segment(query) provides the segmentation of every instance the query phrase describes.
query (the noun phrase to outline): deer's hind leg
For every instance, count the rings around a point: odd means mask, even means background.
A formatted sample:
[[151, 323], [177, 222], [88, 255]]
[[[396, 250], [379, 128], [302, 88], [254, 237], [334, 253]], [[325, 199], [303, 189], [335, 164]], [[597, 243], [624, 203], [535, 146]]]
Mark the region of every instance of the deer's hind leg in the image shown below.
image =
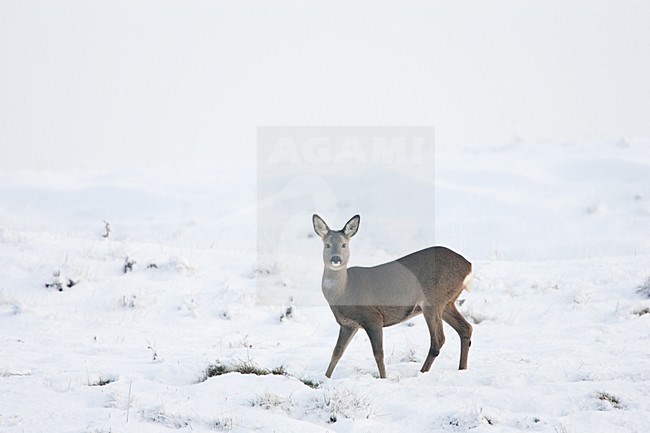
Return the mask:
[[429, 351], [425, 361], [421, 369], [422, 373], [429, 371], [433, 362], [438, 355], [445, 341], [445, 338], [443, 330], [442, 317], [442, 311], [432, 306], [425, 306], [423, 309], [423, 314], [429, 330], [431, 343]]
[[461, 370], [467, 369], [468, 355], [469, 349], [471, 345], [471, 339], [473, 330], [472, 327], [465, 319], [457, 309], [453, 301], [446, 305], [442, 316], [443, 320], [449, 324], [458, 334], [460, 338], [461, 350], [459, 368]]

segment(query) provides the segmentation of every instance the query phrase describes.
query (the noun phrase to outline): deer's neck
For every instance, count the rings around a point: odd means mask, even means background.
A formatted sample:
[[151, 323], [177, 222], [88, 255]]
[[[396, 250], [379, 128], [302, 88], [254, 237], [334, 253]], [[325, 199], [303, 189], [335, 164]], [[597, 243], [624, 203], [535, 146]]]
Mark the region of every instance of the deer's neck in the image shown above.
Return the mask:
[[323, 274], [322, 285], [322, 290], [326, 298], [330, 303], [344, 296], [346, 291], [348, 280], [348, 274], [347, 267], [339, 270], [334, 270], [326, 268]]

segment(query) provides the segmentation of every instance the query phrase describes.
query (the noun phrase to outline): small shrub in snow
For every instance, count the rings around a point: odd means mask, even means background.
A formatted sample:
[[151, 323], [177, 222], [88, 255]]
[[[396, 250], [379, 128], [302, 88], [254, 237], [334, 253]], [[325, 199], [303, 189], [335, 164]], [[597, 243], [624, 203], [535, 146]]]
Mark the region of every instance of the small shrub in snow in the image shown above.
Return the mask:
[[45, 286], [47, 288], [53, 288], [61, 292], [64, 287], [70, 288], [78, 284], [79, 280], [75, 281], [69, 278], [63, 277], [62, 278], [60, 270], [53, 273], [53, 281], [50, 283], [46, 283]]
[[241, 374], [265, 375], [269, 374], [268, 370], [257, 366], [251, 363], [244, 362], [236, 365], [233, 369], [237, 372]]
[[441, 428], [456, 431], [465, 431], [479, 427], [481, 425], [493, 425], [497, 423], [492, 417], [484, 414], [482, 409], [477, 410], [473, 409], [461, 414], [453, 414], [442, 419]]
[[94, 382], [89, 383], [89, 386], [105, 386], [116, 381], [117, 380], [115, 377], [111, 377], [103, 378], [100, 376], [98, 380]]
[[58, 281], [56, 281], [52, 283], [46, 283], [45, 286], [47, 288], [53, 288], [59, 291], [63, 291], [63, 285]]
[[605, 405], [601, 406], [601, 410], [606, 410], [610, 406], [616, 409], [624, 409], [622, 404], [620, 398], [612, 394], [605, 392], [596, 392], [596, 398], [600, 401], [606, 403]]
[[159, 359], [157, 351], [155, 347], [155, 343], [153, 344], [150, 343], [148, 339], [147, 341], [148, 345], [148, 350], [150, 350], [152, 354], [152, 359], [153, 361], [157, 361]]
[[250, 275], [250, 278], [262, 277], [269, 276], [273, 273], [270, 269], [264, 268], [255, 268]]
[[300, 378], [299, 380], [304, 384], [309, 387], [313, 389], [316, 389], [320, 387], [321, 386], [321, 382], [307, 378]]
[[204, 371], [203, 381], [207, 380], [208, 378], [225, 374], [232, 372], [231, 368], [225, 365], [220, 362], [215, 363], [217, 364], [212, 364], [207, 367]]
[[[256, 364], [245, 362], [237, 364], [233, 367], [233, 371], [243, 374], [263, 375], [276, 374], [269, 370], [255, 365]], [[282, 374], [281, 372], [277, 374]], [[275, 369], [272, 371], [276, 371]]]
[[190, 420], [186, 418], [179, 416], [165, 413], [164, 409], [160, 407], [159, 407], [141, 412], [143, 421], [151, 422], [160, 424], [167, 428], [180, 429], [189, 426]]
[[638, 288], [637, 293], [638, 293], [648, 298], [650, 298], [650, 277], [648, 277]]
[[136, 306], [136, 295], [132, 295], [128, 296], [127, 295], [123, 295], [120, 300], [120, 303], [123, 307], [128, 308], [135, 308]]
[[3, 370], [4, 371], [0, 371], [0, 377], [2, 378], [6, 378], [16, 376], [27, 376], [31, 375], [31, 372], [27, 371], [28, 372], [19, 372], [15, 371]]
[[367, 419], [373, 416], [376, 412], [367, 396], [360, 396], [350, 389], [346, 388], [340, 390], [335, 388], [327, 388], [313, 400], [313, 408], [322, 414], [327, 418], [327, 422], [332, 423], [337, 422], [340, 418], [351, 419], [363, 418]]
[[133, 267], [137, 262], [135, 259], [127, 256], [124, 263], [123, 268], [123, 273], [125, 274], [129, 272], [133, 271]]
[[253, 346], [248, 340], [248, 335], [247, 335], [238, 342], [230, 342], [229, 345], [230, 348], [242, 348], [249, 349], [253, 348]]
[[271, 374], [274, 375], [288, 375], [288, 373], [283, 365], [281, 365], [281, 366], [273, 368], [271, 371]]
[[231, 416], [224, 416], [216, 420], [213, 425], [215, 430], [221, 431], [228, 432], [232, 431], [235, 427], [241, 424], [241, 420], [235, 419]]
[[105, 232], [102, 237], [106, 239], [108, 239], [110, 235], [111, 231], [111, 227], [109, 222], [107, 220], [103, 220], [104, 224]]
[[293, 302], [293, 297], [290, 297], [288, 306], [284, 308], [284, 310], [280, 316], [280, 321], [283, 322], [285, 321], [293, 318], [294, 311]]
[[515, 420], [515, 426], [520, 430], [541, 430], [546, 427], [547, 423], [537, 416], [531, 417], [526, 416], [526, 417], [519, 419]]
[[293, 308], [294, 307], [290, 306], [285, 309], [285, 311], [281, 314], [280, 319], [280, 321], [283, 322], [293, 317]]
[[287, 398], [274, 394], [270, 393], [267, 393], [256, 396], [253, 400], [250, 401], [251, 406], [258, 407], [268, 410], [278, 407], [287, 414], [291, 414], [292, 408], [296, 406], [296, 404], [290, 396], [286, 397]]
[[650, 314], [650, 307], [642, 307], [644, 308], [640, 308], [634, 311], [633, 314], [640, 316], [647, 315], [645, 314]]

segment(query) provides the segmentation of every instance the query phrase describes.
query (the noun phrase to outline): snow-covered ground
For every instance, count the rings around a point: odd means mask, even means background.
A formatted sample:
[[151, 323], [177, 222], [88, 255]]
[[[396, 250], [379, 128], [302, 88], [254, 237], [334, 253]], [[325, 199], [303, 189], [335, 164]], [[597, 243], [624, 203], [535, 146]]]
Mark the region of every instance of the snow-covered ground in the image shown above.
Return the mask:
[[[256, 162], [243, 159], [221, 166], [200, 165], [117, 170], [2, 171], [0, 181], [0, 432], [146, 432], [161, 431], [304, 432], [308, 431], [371, 432], [470, 431], [645, 432], [650, 419], [650, 155], [646, 146], [616, 142], [590, 146], [513, 144], [507, 147], [476, 150], [441, 146], [436, 151], [435, 185], [406, 171], [386, 174], [380, 182], [417, 192], [435, 189], [434, 221], [428, 227], [429, 213], [416, 221], [421, 231], [385, 222], [399, 204], [378, 193], [357, 194], [357, 202], [341, 201], [336, 216], [318, 208], [291, 208], [293, 215], [305, 215], [285, 242], [292, 254], [269, 273], [258, 266]], [[321, 241], [312, 235], [311, 212], [319, 212], [335, 228], [361, 209], [361, 229], [351, 243], [352, 266], [379, 263], [425, 246], [432, 232], [436, 242], [457, 249], [475, 264], [473, 291], [462, 294], [460, 310], [475, 326], [468, 371], [458, 371], [459, 342], [454, 332], [446, 326], [447, 341], [429, 374], [418, 373], [428, 348], [428, 333], [422, 317], [384, 330], [388, 379], [379, 381], [367, 336], [358, 333], [329, 381], [323, 377], [339, 329], [320, 293]], [[267, 369], [284, 366], [289, 375], [254, 376], [232, 373], [201, 380], [207, 366], [222, 363], [249, 362]], [[374, 191], [378, 175], [357, 176], [354, 190]], [[307, 387], [300, 379], [321, 382], [318, 388]], [[124, 273], [126, 258], [135, 261], [130, 272]], [[104, 219], [112, 230], [106, 240]], [[260, 293], [277, 286], [278, 294]], [[291, 304], [293, 314], [280, 320]]]
[[[420, 432], [443, 431], [646, 432], [650, 423], [650, 154], [650, 3], [636, 0], [498, 1], [474, 2], [363, 0], [138, 1], [6, 0], [0, 1], [0, 424], [0, 433], [45, 432], [96, 433], [181, 431], [284, 432]], [[310, 225], [314, 211], [336, 229], [358, 212], [362, 218], [359, 232], [351, 242], [351, 265], [375, 265], [434, 244], [447, 245], [473, 261], [474, 289], [461, 295], [459, 309], [475, 326], [468, 371], [458, 372], [459, 340], [450, 327], [441, 353], [428, 374], [419, 373], [430, 339], [422, 317], [384, 330], [388, 379], [379, 381], [367, 336], [358, 333], [329, 380], [324, 375], [339, 329], [320, 291], [322, 245]], [[271, 166], [259, 155], [257, 129], [317, 125], [358, 126], [435, 126], [435, 160], [420, 165], [339, 163], [333, 167]], [[243, 363], [287, 372], [283, 375], [225, 374], [206, 378], [206, 368]]]

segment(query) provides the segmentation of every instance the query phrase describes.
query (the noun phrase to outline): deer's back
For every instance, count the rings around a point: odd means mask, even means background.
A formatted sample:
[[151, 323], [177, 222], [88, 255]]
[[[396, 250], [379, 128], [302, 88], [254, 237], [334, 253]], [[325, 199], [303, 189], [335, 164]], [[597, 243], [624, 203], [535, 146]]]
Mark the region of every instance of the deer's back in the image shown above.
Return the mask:
[[460, 255], [445, 247], [431, 247], [413, 253], [391, 262], [372, 267], [352, 267], [348, 269], [348, 300], [355, 305], [402, 306], [412, 306], [429, 302], [448, 302], [459, 294], [462, 289], [462, 282], [471, 271], [471, 264]]
[[462, 289], [462, 283], [467, 276], [471, 273], [471, 263], [462, 256], [446, 247], [438, 246], [424, 249], [400, 258], [395, 261], [417, 276], [419, 282], [425, 290], [448, 291], [454, 291], [458, 289]]

